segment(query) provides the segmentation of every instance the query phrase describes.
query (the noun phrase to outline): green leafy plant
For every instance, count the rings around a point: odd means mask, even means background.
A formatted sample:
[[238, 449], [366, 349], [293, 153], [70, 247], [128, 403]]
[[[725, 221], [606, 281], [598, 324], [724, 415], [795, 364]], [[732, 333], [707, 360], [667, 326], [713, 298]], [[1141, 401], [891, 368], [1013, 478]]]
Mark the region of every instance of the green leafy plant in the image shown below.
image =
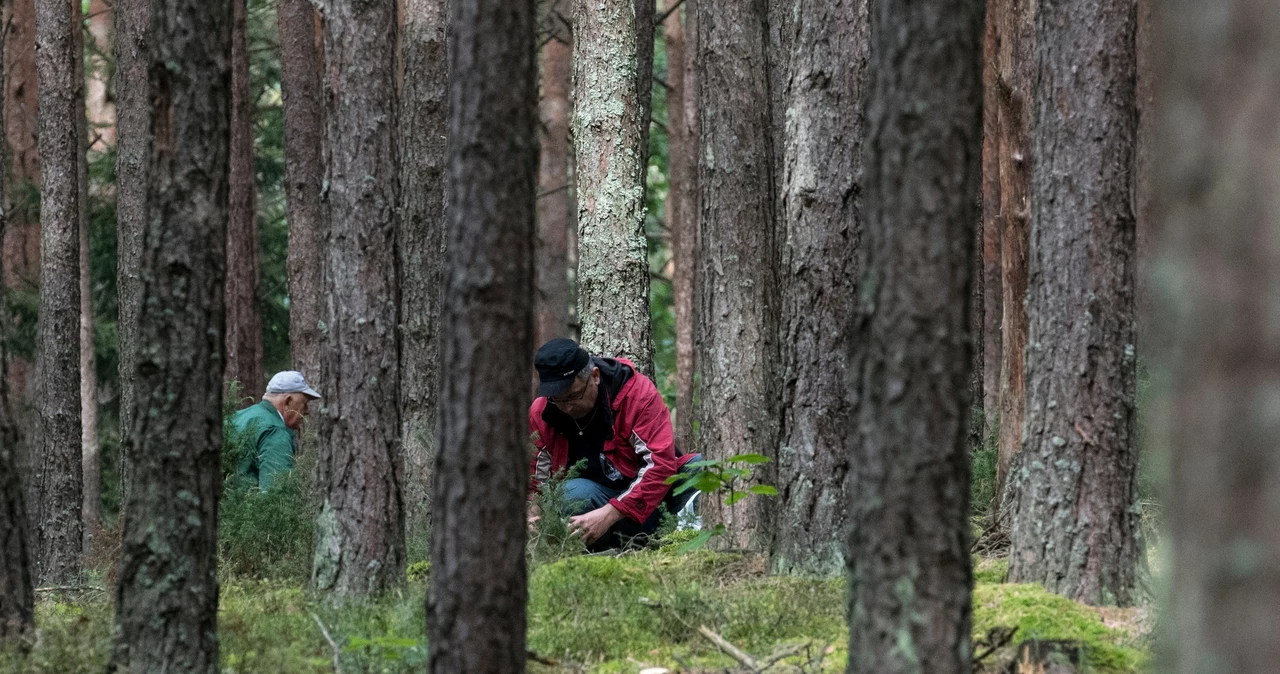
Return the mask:
[[[725, 492], [724, 505], [731, 507], [750, 496], [775, 496], [779, 493], [775, 487], [765, 484], [754, 484], [741, 488], [751, 481], [754, 466], [770, 462], [769, 458], [757, 453], [745, 453], [721, 460], [705, 459], [689, 463], [684, 467], [692, 471], [677, 473], [664, 481], [669, 485], [677, 485], [672, 493], [679, 495], [693, 488], [704, 494]], [[702, 548], [714, 537], [729, 533], [723, 524], [717, 524], [714, 528], [705, 530], [681, 545], [678, 550], [683, 553]]]

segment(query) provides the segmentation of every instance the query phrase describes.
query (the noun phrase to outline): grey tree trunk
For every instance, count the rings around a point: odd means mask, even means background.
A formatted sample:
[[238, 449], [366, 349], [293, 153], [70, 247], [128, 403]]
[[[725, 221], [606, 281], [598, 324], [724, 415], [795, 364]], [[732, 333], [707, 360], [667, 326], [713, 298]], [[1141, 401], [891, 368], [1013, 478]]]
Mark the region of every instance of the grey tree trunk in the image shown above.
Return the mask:
[[83, 81], [76, 82], [76, 42], [72, 32], [79, 29], [79, 6], [75, 0], [53, 0], [38, 3], [36, 16], [37, 58], [37, 79], [41, 109], [39, 147], [42, 162], [40, 204], [41, 240], [40, 288], [40, 318], [38, 324], [37, 358], [39, 418], [33, 478], [38, 495], [32, 502], [32, 524], [36, 542], [35, 578], [42, 584], [56, 584], [75, 581], [80, 571], [82, 548], [82, 478], [79, 339], [67, 337], [79, 334], [80, 303], [79, 264], [80, 193], [79, 184], [80, 141], [77, 119], [83, 117]]
[[444, 173], [448, 78], [447, 44], [448, 10], [445, 0], [403, 0], [400, 51], [402, 74], [401, 97], [401, 148], [402, 220], [399, 238], [400, 274], [400, 317], [402, 328], [400, 398], [405, 470], [404, 493], [409, 532], [425, 535], [430, 518], [430, 470], [435, 452], [438, 393], [440, 286], [444, 224]]
[[987, 0], [983, 48], [983, 159], [981, 193], [982, 214], [980, 240], [982, 259], [983, 314], [981, 337], [983, 356], [983, 391], [982, 404], [984, 424], [981, 430], [985, 440], [988, 429], [995, 429], [998, 421], [1000, 397], [999, 391], [1003, 349], [1002, 317], [1003, 313], [1001, 227], [1002, 220], [999, 165], [999, 102], [1000, 98], [998, 62], [1001, 45], [1001, 33], [996, 21], [999, 15], [996, 9], [1002, 0]]
[[448, 229], [442, 312], [441, 359], [451, 365], [442, 373], [439, 446], [433, 479], [433, 516], [430, 587], [426, 607], [431, 672], [442, 674], [512, 673], [525, 672], [527, 579], [525, 551], [528, 437], [525, 425], [529, 391], [522, 386], [492, 386], [493, 382], [532, 370], [533, 302], [537, 153], [536, 118], [535, 4], [534, 0], [459, 0], [453, 5], [450, 55], [449, 142], [446, 179]]
[[119, 348], [119, 404], [121, 445], [120, 468], [120, 495], [122, 507], [129, 502], [135, 471], [137, 442], [133, 436], [137, 397], [138, 318], [141, 308], [141, 267], [143, 236], [148, 217], [147, 194], [150, 177], [151, 145], [151, 107], [147, 70], [150, 60], [151, 0], [114, 0], [116, 43], [115, 95], [117, 104], [116, 147], [117, 276]]
[[234, 407], [243, 408], [255, 403], [265, 390], [262, 328], [259, 304], [259, 246], [256, 214], [253, 116], [256, 103], [251, 99], [249, 63], [247, 0], [232, 0], [233, 14], [232, 53], [232, 98], [229, 214], [227, 223], [226, 270], [226, 379], [239, 383], [239, 395]]
[[537, 325], [535, 343], [539, 345], [553, 338], [570, 336], [569, 316], [568, 257], [569, 228], [574, 226], [575, 218], [570, 162], [571, 148], [569, 130], [572, 111], [572, 27], [561, 18], [572, 14], [569, 0], [550, 3], [550, 11], [544, 12], [544, 28], [553, 35], [542, 48], [540, 119], [540, 157], [537, 217], [536, 285]]
[[[748, 452], [776, 456], [778, 426], [777, 389], [779, 293], [775, 227], [773, 140], [766, 56], [766, 8], [763, 2], [744, 3], [726, 0], [703, 0], [697, 5], [698, 95], [700, 109], [699, 198], [699, 353], [700, 381], [698, 418], [700, 422], [699, 447], [707, 459], [721, 459]], [[707, 524], [723, 523], [731, 532], [729, 544], [736, 547], [762, 547], [768, 544], [759, 530], [760, 510], [751, 498], [727, 508], [719, 499], [703, 499], [703, 517]]]
[[[84, 111], [76, 115], [77, 137], [77, 187], [80, 204], [77, 230], [79, 243], [78, 276], [80, 297], [79, 310], [79, 354], [83, 498], [82, 511], [84, 551], [88, 554], [101, 525], [101, 451], [97, 430], [97, 380], [94, 341], [94, 323], [90, 257], [89, 252], [89, 187], [87, 154], [89, 149], [87, 105], [88, 87], [80, 90], [85, 98]], [[84, 33], [80, 28], [80, 5], [74, 8], [75, 21], [72, 30], [76, 63], [76, 82], [84, 83]]]
[[323, 240], [325, 228], [321, 200], [321, 190], [324, 177], [322, 150], [324, 139], [323, 113], [324, 103], [321, 97], [321, 61], [317, 43], [316, 13], [309, 0], [277, 0], [277, 22], [280, 39], [281, 83], [285, 129], [285, 186], [288, 227], [288, 268], [290, 307], [290, 341], [293, 367], [312, 379], [319, 376], [324, 303], [323, 288]]
[[[996, 484], [997, 504], [1003, 500], [1010, 467], [1023, 442], [1025, 393], [1024, 361], [1027, 343], [1027, 313], [1028, 261], [1032, 197], [1031, 180], [1033, 159], [1031, 132], [1032, 99], [1035, 89], [1035, 21], [1037, 0], [990, 0], [988, 21], [994, 23], [999, 42], [995, 73], [998, 89], [995, 103], [998, 120], [996, 135], [1000, 201], [997, 225], [1001, 231], [1002, 349], [999, 394], [1000, 420]], [[1000, 525], [1006, 524], [1000, 515]]]
[[[694, 57], [696, 53], [696, 9], [690, 0], [666, 0], [666, 11], [670, 13], [663, 27], [667, 64], [667, 106], [668, 118], [669, 190], [666, 203], [667, 226], [673, 234], [673, 299], [675, 315], [676, 389], [675, 436], [677, 446], [686, 453], [695, 452], [693, 399], [695, 363], [697, 246], [698, 192], [697, 184], [698, 158], [697, 114]], [[684, 18], [677, 8], [684, 1]]]
[[324, 286], [327, 314], [321, 381], [326, 398], [321, 416], [318, 476], [323, 501], [317, 522], [312, 581], [315, 588], [337, 599], [375, 594], [404, 583], [405, 526], [402, 487], [403, 467], [400, 414], [398, 249], [400, 192], [396, 82], [396, 0], [334, 0], [326, 4], [324, 23], [326, 76], [325, 149], [328, 156], [324, 203], [327, 223]]
[[968, 517], [969, 473], [966, 428], [970, 418], [970, 288], [982, 145], [981, 106], [982, 0], [934, 0], [914, 3], [875, 3], [871, 10], [869, 81], [867, 87], [863, 212], [865, 226], [860, 253], [860, 297], [849, 340], [851, 400], [855, 429], [847, 444], [854, 469], [849, 491], [850, 522], [847, 555], [849, 592], [849, 672], [967, 674], [972, 671], [970, 639], [972, 582]]
[[[26, 636], [34, 629], [34, 597], [31, 567], [32, 552], [23, 476], [18, 463], [18, 433], [10, 403], [7, 367], [10, 326], [7, 320], [0, 323], [0, 644], [12, 638]], [[0, 195], [3, 211], [0, 215], [0, 239], [7, 225], [6, 216], [10, 211], [7, 196], [8, 171], [0, 171]], [[0, 166], [8, 166], [8, 144], [0, 144]], [[4, 293], [0, 293], [0, 316], [8, 316], [8, 305]], [[6, 31], [0, 30], [0, 53], [4, 53]], [[3, 267], [9, 260], [0, 255], [0, 276], [7, 270]], [[4, 110], [0, 105], [0, 128], [4, 128]], [[0, 60], [0, 80], [3, 80], [4, 63]]]
[[108, 671], [124, 673], [163, 672], [214, 674], [219, 671], [216, 623], [218, 598], [216, 533], [221, 481], [224, 323], [223, 299], [229, 182], [232, 11], [229, 4], [190, 0], [155, 0], [149, 57], [150, 99], [154, 104], [153, 148], [148, 195], [151, 217], [145, 228], [137, 354], [136, 483], [125, 508], [123, 549], [117, 593], [114, 649]]
[[788, 80], [780, 83], [785, 122], [779, 200], [783, 289], [780, 332], [783, 384], [776, 485], [780, 493], [771, 529], [771, 567], [781, 572], [833, 575], [842, 572], [846, 508], [845, 481], [852, 466], [845, 448], [852, 429], [848, 402], [847, 359], [850, 349], [849, 330], [832, 330], [856, 309], [857, 252], [861, 230], [857, 208], [864, 128], [862, 110], [868, 54], [868, 3], [864, 0], [824, 0], [806, 3], [794, 16], [787, 39]]
[[1135, 225], [1131, 196], [1135, 125], [1135, 52], [1133, 3], [1128, 0], [1045, 0], [1038, 9], [1036, 24], [1037, 66], [1033, 129], [1034, 151], [1026, 369], [1026, 431], [1022, 449], [1009, 475], [1010, 580], [1039, 583], [1055, 592], [1088, 604], [1132, 604], [1139, 545], [1133, 421], [1135, 388], [1134, 305]]
[[1220, 671], [1238, 674], [1274, 672], [1280, 653], [1274, 625], [1280, 624], [1280, 578], [1274, 572], [1280, 562], [1280, 472], [1276, 463], [1276, 417], [1270, 400], [1280, 380], [1275, 330], [1280, 257], [1274, 244], [1280, 221], [1275, 180], [1280, 138], [1274, 132], [1280, 119], [1280, 90], [1271, 85], [1280, 53], [1280, 5], [1266, 0], [1176, 0], [1159, 5], [1156, 33], [1160, 112], [1152, 161], [1157, 170], [1153, 205], [1161, 215], [1151, 287], [1158, 292], [1154, 342], [1159, 345], [1158, 368], [1167, 373], [1166, 386], [1157, 387], [1161, 421], [1153, 447], [1168, 447], [1171, 477], [1165, 494], [1173, 540], [1168, 645], [1158, 671], [1180, 674]]
[[642, 48], [639, 44], [633, 0], [574, 0], [574, 99], [573, 132], [576, 160], [576, 183], [578, 206], [578, 313], [582, 326], [582, 345], [592, 353], [629, 358], [646, 375], [653, 376], [653, 350], [649, 309], [650, 282], [645, 229], [645, 182], [648, 117], [644, 83]]
[[[38, 148], [38, 106], [35, 46], [36, 38], [35, 0], [6, 0], [4, 106], [11, 175], [7, 185], [7, 198], [10, 208], [3, 250], [5, 261], [5, 283], [8, 288], [32, 291], [37, 285], [39, 275], [41, 231], [39, 217], [40, 155]], [[10, 353], [9, 375], [15, 411], [25, 418], [31, 415], [27, 409], [34, 404], [32, 361]], [[24, 474], [32, 468], [30, 458], [19, 456]], [[36, 440], [33, 436], [20, 450], [20, 454], [35, 454], [27, 444]], [[33, 507], [34, 481], [29, 479], [29, 507]], [[34, 425], [34, 417], [27, 422]]]

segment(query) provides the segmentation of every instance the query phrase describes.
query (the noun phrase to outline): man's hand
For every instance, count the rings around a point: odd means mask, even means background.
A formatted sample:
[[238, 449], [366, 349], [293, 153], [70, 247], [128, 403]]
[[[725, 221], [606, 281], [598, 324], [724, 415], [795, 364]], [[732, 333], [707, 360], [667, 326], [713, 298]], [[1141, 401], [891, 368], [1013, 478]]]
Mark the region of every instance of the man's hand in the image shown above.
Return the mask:
[[527, 512], [527, 518], [528, 532], [531, 534], [535, 532], [541, 514], [538, 505], [534, 502], [530, 502]]
[[579, 516], [571, 517], [569, 521], [569, 530], [571, 534], [581, 535], [584, 542], [589, 545], [600, 539], [612, 525], [622, 519], [624, 515], [611, 504], [607, 503], [602, 507]]

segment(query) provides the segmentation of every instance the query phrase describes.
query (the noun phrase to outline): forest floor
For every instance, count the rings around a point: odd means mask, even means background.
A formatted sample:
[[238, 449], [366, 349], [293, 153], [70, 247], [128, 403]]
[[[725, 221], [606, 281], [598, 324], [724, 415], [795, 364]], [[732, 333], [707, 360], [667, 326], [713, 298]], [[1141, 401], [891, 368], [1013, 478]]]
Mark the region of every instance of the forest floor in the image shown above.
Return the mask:
[[[681, 554], [672, 547], [616, 556], [575, 556], [536, 565], [531, 574], [528, 643], [531, 672], [696, 673], [749, 671], [698, 630], [703, 627], [760, 664], [786, 654], [769, 672], [842, 672], [846, 663], [843, 580], [769, 576], [759, 558], [703, 551]], [[310, 595], [298, 582], [223, 578], [219, 627], [223, 669], [226, 674], [274, 673], [327, 674], [425, 672], [424, 601], [428, 568], [412, 565], [405, 589], [377, 601], [351, 602], [337, 609]], [[1005, 564], [1001, 559], [978, 560], [974, 598], [975, 651], [981, 655], [988, 639], [1016, 626], [1015, 643], [1030, 638], [1083, 640], [1087, 645], [1093, 673], [1122, 674], [1146, 671], [1153, 617], [1150, 609], [1097, 609], [1079, 605], [1031, 585], [1004, 584]], [[38, 607], [39, 637], [34, 650], [23, 662], [0, 655], [0, 674], [101, 674], [109, 653], [112, 610], [107, 592], [91, 590], [77, 598], [46, 591]], [[1013, 653], [1007, 645], [983, 659], [979, 672], [1000, 672]]]

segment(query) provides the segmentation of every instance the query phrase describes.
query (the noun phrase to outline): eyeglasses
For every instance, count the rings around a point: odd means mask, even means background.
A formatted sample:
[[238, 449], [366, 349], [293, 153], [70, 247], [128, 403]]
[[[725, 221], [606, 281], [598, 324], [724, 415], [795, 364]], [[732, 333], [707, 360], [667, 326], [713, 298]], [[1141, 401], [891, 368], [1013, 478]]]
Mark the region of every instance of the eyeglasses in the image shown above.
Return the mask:
[[585, 395], [590, 385], [584, 385], [576, 394], [564, 396], [552, 397], [548, 396], [548, 402], [555, 404], [562, 404], [575, 402], [582, 399]]

